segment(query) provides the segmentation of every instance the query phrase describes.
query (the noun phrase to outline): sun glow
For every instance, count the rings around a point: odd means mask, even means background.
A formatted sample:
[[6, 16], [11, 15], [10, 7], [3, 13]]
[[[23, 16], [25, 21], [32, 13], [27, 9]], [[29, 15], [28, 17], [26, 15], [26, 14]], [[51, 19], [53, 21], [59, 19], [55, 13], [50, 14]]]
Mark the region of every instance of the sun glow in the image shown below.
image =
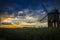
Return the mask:
[[[10, 23], [12, 24], [10, 25], [2, 25], [4, 24], [0, 25], [1, 27], [0, 28], [16, 28], [29, 27], [37, 27], [43, 25], [47, 26], [47, 22], [45, 23], [37, 22], [36, 20], [38, 19], [31, 16], [26, 16], [26, 18], [24, 19], [20, 19], [16, 17], [15, 18], [11, 17], [9, 17], [3, 20], [2, 22], [5, 23], [3, 22]], [[31, 22], [32, 23], [29, 22], [30, 20]], [[27, 23], [27, 21], [28, 21], [28, 22]]]

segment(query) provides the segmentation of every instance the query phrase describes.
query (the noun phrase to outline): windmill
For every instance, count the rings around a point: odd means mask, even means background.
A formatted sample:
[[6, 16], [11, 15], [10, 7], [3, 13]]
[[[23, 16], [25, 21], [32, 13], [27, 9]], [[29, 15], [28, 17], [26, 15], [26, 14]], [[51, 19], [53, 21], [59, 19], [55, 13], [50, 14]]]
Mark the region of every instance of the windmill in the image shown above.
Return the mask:
[[48, 12], [43, 3], [41, 4], [43, 8], [46, 13], [46, 16], [43, 17], [40, 21], [41, 21], [45, 18], [47, 17], [48, 19], [48, 27], [56, 27], [60, 26], [59, 15], [59, 13], [57, 9], [55, 9], [51, 12], [48, 13]]

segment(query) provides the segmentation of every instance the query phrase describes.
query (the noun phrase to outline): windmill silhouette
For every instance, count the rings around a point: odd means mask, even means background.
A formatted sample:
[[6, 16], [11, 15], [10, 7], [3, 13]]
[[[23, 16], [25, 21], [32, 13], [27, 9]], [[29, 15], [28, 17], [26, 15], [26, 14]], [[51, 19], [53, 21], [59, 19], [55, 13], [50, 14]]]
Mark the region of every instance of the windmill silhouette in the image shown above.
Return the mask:
[[55, 8], [53, 11], [49, 12], [47, 10], [43, 3], [41, 4], [43, 8], [46, 13], [46, 16], [43, 17], [40, 21], [41, 21], [45, 18], [47, 17], [48, 23], [48, 27], [59, 27], [60, 25], [59, 13], [57, 9]]

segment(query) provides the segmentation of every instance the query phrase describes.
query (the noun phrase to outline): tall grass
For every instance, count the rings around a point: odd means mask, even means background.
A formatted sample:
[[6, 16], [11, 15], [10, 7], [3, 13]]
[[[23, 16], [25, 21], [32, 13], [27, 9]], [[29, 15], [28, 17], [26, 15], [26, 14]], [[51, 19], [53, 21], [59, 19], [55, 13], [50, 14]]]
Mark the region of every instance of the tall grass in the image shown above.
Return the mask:
[[0, 39], [3, 38], [6, 40], [60, 40], [60, 28], [53, 28], [49, 27], [51, 28], [22, 28], [10, 29], [0, 29]]

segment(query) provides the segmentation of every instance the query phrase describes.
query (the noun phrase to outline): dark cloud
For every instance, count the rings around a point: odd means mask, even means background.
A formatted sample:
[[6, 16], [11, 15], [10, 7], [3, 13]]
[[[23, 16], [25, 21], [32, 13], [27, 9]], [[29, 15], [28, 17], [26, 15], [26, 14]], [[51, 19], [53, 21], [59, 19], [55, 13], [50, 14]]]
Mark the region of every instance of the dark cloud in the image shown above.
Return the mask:
[[3, 10], [5, 10], [5, 6], [6, 8], [9, 7], [11, 7], [9, 8], [8, 8], [9, 12], [11, 9], [9, 9], [12, 8], [13, 8], [12, 11], [15, 11], [16, 9], [16, 11], [28, 8], [33, 9], [41, 9], [42, 8], [41, 5], [42, 1], [43, 2], [46, 8], [49, 9], [50, 6], [50, 10], [52, 6], [53, 8], [56, 7], [58, 8], [59, 10], [60, 8], [59, 9], [60, 4], [59, 5], [60, 1], [58, 0], [0, 0], [0, 11]]

